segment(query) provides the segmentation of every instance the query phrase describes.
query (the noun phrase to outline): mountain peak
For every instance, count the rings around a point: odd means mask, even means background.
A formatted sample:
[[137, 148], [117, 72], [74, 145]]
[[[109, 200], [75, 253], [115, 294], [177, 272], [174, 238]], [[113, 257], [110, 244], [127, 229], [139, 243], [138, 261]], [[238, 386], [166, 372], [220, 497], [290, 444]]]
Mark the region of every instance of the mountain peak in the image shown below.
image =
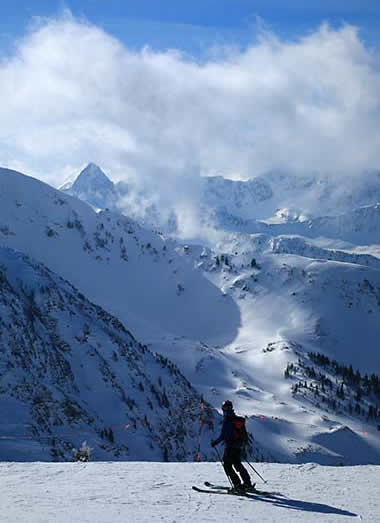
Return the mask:
[[85, 201], [92, 206], [98, 209], [111, 208], [115, 207], [116, 196], [114, 183], [110, 180], [100, 167], [93, 163], [89, 163], [80, 173], [73, 183], [69, 182], [59, 188], [64, 192]]
[[99, 166], [93, 163], [89, 163], [86, 168], [83, 169], [78, 176], [73, 185], [72, 188], [77, 190], [90, 189], [88, 188], [95, 189], [100, 188], [113, 190], [113, 183], [106, 175]]

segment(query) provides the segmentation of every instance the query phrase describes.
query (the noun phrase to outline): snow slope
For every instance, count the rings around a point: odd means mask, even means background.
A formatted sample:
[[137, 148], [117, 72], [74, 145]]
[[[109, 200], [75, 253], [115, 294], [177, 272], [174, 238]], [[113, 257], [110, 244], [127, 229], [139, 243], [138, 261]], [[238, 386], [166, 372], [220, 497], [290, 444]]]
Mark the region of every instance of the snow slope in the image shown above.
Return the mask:
[[137, 342], [118, 320], [90, 302], [72, 286], [42, 265], [15, 251], [0, 247], [0, 460], [71, 460], [73, 446], [78, 448], [85, 439], [96, 450], [95, 459], [107, 459], [194, 460], [198, 450], [199, 421], [202, 414], [201, 455], [205, 460], [212, 455], [209, 443], [218, 415], [203, 403], [200, 396], [174, 365], [162, 356], [154, 354]]
[[155, 331], [204, 340], [225, 343], [233, 339], [240, 324], [239, 310], [233, 300], [224, 297], [220, 290], [191, 266], [183, 263], [174, 250], [159, 234], [143, 229], [131, 219], [105, 211], [97, 214], [85, 203], [66, 195], [34, 179], [12, 171], [0, 169], [0, 245], [11, 247], [28, 254], [71, 282], [92, 301], [114, 314], [136, 334]]
[[[241, 412], [251, 414], [248, 426], [262, 448], [270, 449], [272, 459], [300, 462], [312, 460], [327, 464], [380, 463], [380, 441], [375, 421], [368, 421], [366, 415], [356, 416], [349, 414], [349, 403], [354, 391], [337, 410], [302, 394], [295, 396], [290, 389], [296, 380], [284, 380], [284, 371], [289, 363], [296, 363], [299, 359], [306, 364], [308, 351], [322, 352], [349, 366], [371, 373], [380, 367], [378, 340], [380, 336], [380, 271], [357, 263], [316, 260], [304, 256], [267, 253], [260, 243], [265, 237], [255, 238], [236, 236], [223, 244], [225, 255], [218, 255], [202, 247], [188, 246], [183, 252], [183, 257], [205, 272], [211, 280], [238, 303], [241, 313], [241, 327], [233, 343], [218, 349], [218, 357], [209, 347], [189, 378], [214, 406], [224, 397], [230, 397]], [[340, 453], [333, 442], [335, 430], [342, 430], [347, 424], [350, 428], [347, 438], [351, 445], [342, 445]], [[180, 356], [173, 352], [171, 356], [183, 369]], [[210, 374], [214, 377], [212, 387], [205, 381]], [[338, 378], [333, 374], [330, 377], [334, 384]], [[369, 407], [366, 402], [362, 407], [366, 413]], [[350, 446], [356, 448], [355, 454], [350, 451]], [[219, 368], [224, 360], [224, 372]], [[378, 399], [368, 399], [375, 404]], [[313, 387], [318, 382], [312, 380]]]
[[[219, 244], [219, 248], [223, 248], [224, 256], [198, 246], [189, 246], [182, 257], [191, 261], [207, 275], [210, 280], [238, 304], [241, 314], [241, 327], [232, 345], [244, 344], [262, 350], [269, 342], [283, 339], [324, 349], [332, 356], [367, 372], [380, 367], [379, 352], [370, 348], [376, 344], [380, 334], [380, 272], [377, 258], [309, 247], [300, 238], [269, 238], [264, 235], [232, 235]], [[363, 352], [364, 346], [370, 349]], [[313, 258], [313, 253], [320, 255]], [[217, 258], [225, 261], [216, 262]]]
[[148, 523], [159, 521], [175, 523], [212, 522], [234, 523], [238, 521], [277, 522], [291, 523], [298, 522], [328, 522], [333, 523], [360, 520], [370, 523], [378, 523], [380, 509], [378, 491], [379, 466], [354, 467], [326, 467], [310, 464], [295, 466], [272, 464], [255, 464], [255, 468], [264, 476], [268, 483], [259, 482], [257, 486], [273, 493], [271, 497], [255, 496], [251, 498], [225, 495], [198, 493], [190, 489], [192, 484], [201, 485], [205, 479], [223, 484], [227, 483], [220, 465], [214, 464], [113, 463], [68, 464], [26, 464], [0, 463], [0, 521], [5, 522], [31, 523], [75, 521], [79, 523], [113, 523], [117, 521], [134, 521], [138, 523]]
[[321, 237], [344, 241], [357, 245], [380, 244], [380, 203], [376, 204], [362, 207], [349, 211], [344, 214], [336, 216], [322, 216], [311, 219], [305, 219], [281, 223], [273, 223], [271, 219], [267, 222], [254, 219], [244, 219], [226, 212], [225, 209], [218, 210], [215, 214], [216, 227], [226, 231], [235, 232], [241, 232], [250, 234], [261, 233], [265, 233], [272, 236], [287, 235], [296, 235], [303, 236], [307, 238], [316, 238]]

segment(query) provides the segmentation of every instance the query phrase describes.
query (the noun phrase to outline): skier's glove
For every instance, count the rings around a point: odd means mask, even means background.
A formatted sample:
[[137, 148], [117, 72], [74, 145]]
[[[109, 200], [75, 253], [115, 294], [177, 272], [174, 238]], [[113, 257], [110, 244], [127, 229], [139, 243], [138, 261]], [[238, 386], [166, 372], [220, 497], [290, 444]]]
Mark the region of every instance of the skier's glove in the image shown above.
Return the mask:
[[211, 442], [211, 447], [215, 448], [214, 447], [216, 446], [216, 442], [217, 441], [213, 440]]

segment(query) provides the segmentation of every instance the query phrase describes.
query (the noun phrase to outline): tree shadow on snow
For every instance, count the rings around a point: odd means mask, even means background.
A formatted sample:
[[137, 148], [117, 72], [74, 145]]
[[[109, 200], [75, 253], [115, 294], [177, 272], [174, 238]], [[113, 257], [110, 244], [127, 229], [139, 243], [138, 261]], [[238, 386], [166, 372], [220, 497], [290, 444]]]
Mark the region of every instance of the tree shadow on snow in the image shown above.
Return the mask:
[[358, 514], [353, 513], [349, 511], [340, 509], [332, 506], [321, 503], [310, 502], [284, 497], [280, 497], [274, 494], [269, 496], [263, 497], [258, 496], [260, 499], [260, 501], [270, 503], [276, 506], [289, 509], [309, 512], [313, 512], [325, 514], [331, 514], [343, 516], [347, 516], [358, 517]]

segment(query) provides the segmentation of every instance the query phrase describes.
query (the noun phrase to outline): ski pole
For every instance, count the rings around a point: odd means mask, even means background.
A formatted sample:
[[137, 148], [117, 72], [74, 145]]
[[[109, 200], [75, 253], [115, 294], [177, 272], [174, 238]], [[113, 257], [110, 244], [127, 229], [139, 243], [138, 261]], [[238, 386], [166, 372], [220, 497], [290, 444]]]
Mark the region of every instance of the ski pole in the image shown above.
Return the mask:
[[[224, 463], [216, 446], [214, 447], [218, 456], [219, 460], [223, 466], [223, 467], [225, 471], [224, 464]], [[233, 485], [231, 480], [229, 476], [226, 474], [231, 486], [232, 489], [233, 487]]]
[[264, 483], [268, 483], [267, 482], [256, 470], [251, 464], [249, 461], [245, 460], [246, 462], [254, 471], [262, 480]]

